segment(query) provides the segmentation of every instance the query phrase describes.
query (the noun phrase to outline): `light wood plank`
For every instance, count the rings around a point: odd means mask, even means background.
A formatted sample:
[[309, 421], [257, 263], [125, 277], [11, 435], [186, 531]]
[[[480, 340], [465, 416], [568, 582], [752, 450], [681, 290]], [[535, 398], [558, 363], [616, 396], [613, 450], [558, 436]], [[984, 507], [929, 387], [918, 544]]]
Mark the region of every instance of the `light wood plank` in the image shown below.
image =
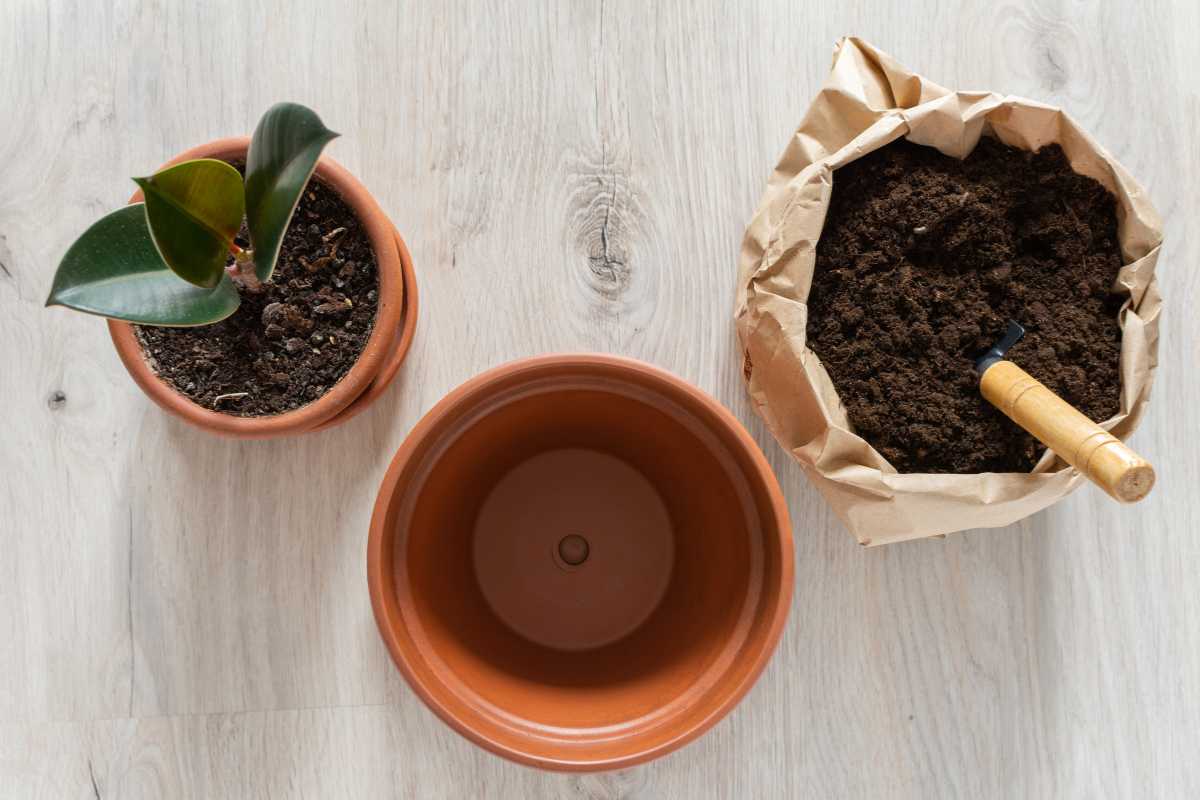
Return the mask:
[[[1200, 764], [1192, 751], [1200, 708], [1200, 498], [1197, 270], [1200, 242], [1191, 232], [1200, 210], [1199, 6], [1185, 2], [1074, 4], [1020, 0], [975, 5], [941, 2], [673, 2], [360, 4], [346, 10], [310, 0], [258, 4], [19, 1], [0, 6], [0, 343], [0, 681], [0, 795], [7, 797], [785, 797], [1200, 797]], [[1019, 93], [1065, 106], [1144, 183], [1166, 220], [1168, 243], [1159, 269], [1167, 303], [1155, 400], [1133, 444], [1159, 467], [1159, 486], [1141, 506], [1120, 509], [1092, 487], [1018, 526], [872, 550], [860, 550], [748, 408], [730, 317], [740, 236], [776, 159], [824, 75], [834, 39], [858, 33], [944, 85]], [[735, 411], [762, 445], [785, 488], [796, 529], [797, 593], [783, 643], [761, 682], [732, 716], [695, 744], [650, 766], [605, 776], [548, 776], [499, 761], [448, 732], [406, 689], [377, 640], [362, 565], [370, 503], [389, 458], [413, 424], [445, 392], [482, 369], [518, 356], [565, 350], [615, 351], [658, 363], [703, 387]], [[337, 430], [289, 442], [241, 443], [208, 438], [162, 415], [128, 381], [98, 321], [41, 307], [57, 259], [86, 223], [124, 200], [136, 175], [195, 142], [249, 130], [264, 107], [284, 97], [312, 104], [342, 136], [330, 151], [371, 188], [408, 239], [420, 276], [423, 312], [416, 345], [395, 387], [368, 413]]]

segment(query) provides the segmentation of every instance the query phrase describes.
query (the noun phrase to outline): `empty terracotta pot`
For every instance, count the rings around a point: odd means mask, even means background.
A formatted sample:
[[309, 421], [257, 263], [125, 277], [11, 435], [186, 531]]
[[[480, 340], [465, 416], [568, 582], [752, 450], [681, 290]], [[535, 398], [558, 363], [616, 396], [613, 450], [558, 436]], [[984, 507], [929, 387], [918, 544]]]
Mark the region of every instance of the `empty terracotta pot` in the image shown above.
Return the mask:
[[761, 672], [779, 639], [789, 607], [793, 576], [791, 533], [783, 497], [763, 455], [739, 422], [717, 402], [680, 379], [638, 361], [599, 355], [562, 355], [517, 361], [476, 377], [447, 396], [416, 426], [393, 460], [380, 491], [371, 525], [367, 568], [373, 607], [382, 636], [408, 682], [433, 711], [460, 733], [497, 754], [536, 767], [564, 770], [616, 769], [651, 759], [681, 746], [714, 725], [738, 702]]
[[[331, 389], [311, 402], [294, 410], [270, 416], [246, 417], [209, 410], [174, 389], [149, 366], [132, 324], [109, 319], [109, 332], [122, 363], [142, 390], [163, 409], [210, 432], [241, 438], [269, 438], [315, 431], [341, 424], [366, 408], [385, 390], [399, 370], [414, 337], [418, 312], [417, 286], [411, 257], [403, 239], [368, 190], [349, 172], [327, 155], [320, 157], [313, 176], [337, 192], [363, 224], [376, 256], [379, 282], [379, 303], [374, 327], [358, 360]], [[163, 168], [191, 159], [212, 158], [228, 160], [245, 159], [250, 140], [248, 136], [220, 139], [187, 151], [164, 164]], [[141, 190], [132, 196], [129, 202], [142, 202]]]

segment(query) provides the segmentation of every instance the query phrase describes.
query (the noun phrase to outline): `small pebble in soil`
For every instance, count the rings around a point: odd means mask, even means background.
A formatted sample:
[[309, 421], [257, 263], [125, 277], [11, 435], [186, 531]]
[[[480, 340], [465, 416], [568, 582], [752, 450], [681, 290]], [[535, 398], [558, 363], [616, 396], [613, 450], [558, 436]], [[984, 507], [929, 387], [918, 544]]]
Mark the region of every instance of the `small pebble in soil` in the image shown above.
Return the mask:
[[321, 316], [342, 315], [350, 312], [352, 308], [352, 303], [348, 300], [331, 300], [320, 304], [314, 308], [314, 313]]

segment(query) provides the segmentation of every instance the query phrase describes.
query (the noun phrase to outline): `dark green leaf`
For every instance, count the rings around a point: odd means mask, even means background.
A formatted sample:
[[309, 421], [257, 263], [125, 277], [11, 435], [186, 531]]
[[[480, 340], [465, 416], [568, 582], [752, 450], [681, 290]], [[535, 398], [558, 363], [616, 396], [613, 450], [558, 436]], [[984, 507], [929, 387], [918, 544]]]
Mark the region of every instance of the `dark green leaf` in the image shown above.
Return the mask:
[[303, 106], [292, 103], [278, 103], [268, 110], [255, 129], [249, 149], [246, 167], [246, 216], [251, 238], [257, 275], [262, 282], [268, 280], [272, 274], [283, 238], [296, 206], [326, 144], [339, 135], [325, 127], [315, 112]]
[[134, 204], [111, 213], [93, 224], [69, 249], [59, 265], [47, 303], [125, 321], [164, 326], [195, 326], [213, 323], [227, 317], [237, 309], [241, 299], [231, 280], [225, 276], [214, 290], [198, 288], [184, 281], [166, 266], [152, 242], [142, 204]]
[[211, 159], [197, 159], [169, 167], [147, 178], [133, 178], [145, 194], [146, 213], [153, 240], [166, 264], [184, 280], [204, 288], [214, 288], [222, 279], [226, 262], [234, 239], [242, 223], [245, 202], [242, 178], [236, 169], [223, 161]]

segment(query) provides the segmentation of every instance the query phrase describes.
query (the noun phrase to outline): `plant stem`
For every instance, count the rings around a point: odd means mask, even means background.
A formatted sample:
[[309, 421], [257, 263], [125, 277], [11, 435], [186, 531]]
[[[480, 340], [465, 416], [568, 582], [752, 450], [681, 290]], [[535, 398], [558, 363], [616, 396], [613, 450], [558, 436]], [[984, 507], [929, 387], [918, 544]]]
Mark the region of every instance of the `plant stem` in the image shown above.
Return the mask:
[[253, 251], [241, 248], [234, 243], [230, 245], [235, 257], [235, 263], [227, 268], [231, 278], [240, 286], [246, 290], [255, 293], [262, 291], [262, 285], [257, 276], [253, 256]]

